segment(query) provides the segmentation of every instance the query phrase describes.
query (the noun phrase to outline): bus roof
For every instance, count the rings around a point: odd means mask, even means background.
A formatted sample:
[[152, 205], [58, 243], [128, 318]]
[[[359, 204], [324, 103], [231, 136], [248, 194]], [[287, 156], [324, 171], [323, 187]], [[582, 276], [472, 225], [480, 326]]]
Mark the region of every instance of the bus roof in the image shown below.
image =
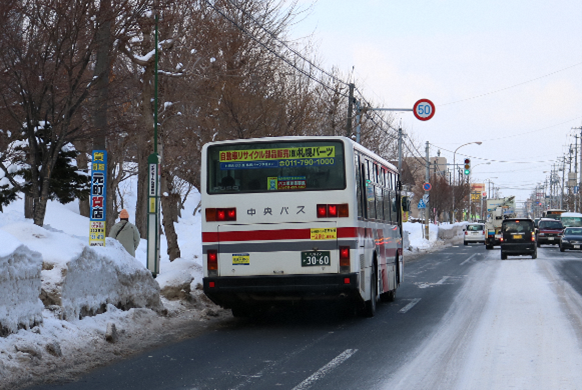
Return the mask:
[[210, 142], [205, 144], [203, 148], [218, 144], [226, 144], [249, 143], [266, 142], [289, 141], [314, 140], [328, 139], [341, 140], [352, 145], [358, 151], [380, 162], [384, 165], [398, 173], [398, 169], [394, 165], [358, 143], [347, 137], [341, 136], [283, 136], [281, 137], [264, 137], [260, 138], [236, 139]]
[[560, 215], [563, 217], [582, 217], [582, 213], [572, 212], [565, 212]]

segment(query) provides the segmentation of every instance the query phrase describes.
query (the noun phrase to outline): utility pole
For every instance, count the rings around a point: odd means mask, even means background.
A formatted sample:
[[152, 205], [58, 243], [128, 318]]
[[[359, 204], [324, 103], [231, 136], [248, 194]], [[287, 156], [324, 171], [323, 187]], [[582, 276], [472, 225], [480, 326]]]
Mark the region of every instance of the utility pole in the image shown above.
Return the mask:
[[355, 100], [356, 108], [356, 141], [359, 145], [360, 144], [361, 120], [361, 109], [360, 102], [359, 100]]
[[[576, 200], [576, 211], [581, 210], [582, 208], [580, 204], [581, 199], [582, 201], [582, 195], [581, 197], [578, 193], [580, 192], [580, 188], [582, 185], [582, 151], [579, 155], [580, 161], [580, 170], [579, 177], [577, 173], [577, 180], [578, 190], [575, 198]], [[582, 126], [578, 127], [571, 128], [574, 130], [580, 130], [580, 138], [581, 140], [580, 147], [582, 147]], [[578, 153], [578, 147], [576, 144], [576, 153]], [[576, 158], [576, 164], [578, 161], [578, 154]], [[578, 135], [576, 138], [576, 143], [577, 141]]]
[[[425, 237], [430, 240], [429, 231], [430, 208], [429, 205], [429, 191], [425, 191], [426, 199], [425, 203], [426, 207], [425, 212], [426, 225], [425, 230]], [[426, 145], [426, 167], [425, 182], [428, 183], [430, 182], [430, 171], [429, 148], [429, 143], [427, 140]]]
[[[575, 162], [574, 175], [576, 179], [578, 176], [578, 144], [577, 142], [578, 136], [576, 133], [575, 138], [575, 147], [574, 149], [575, 153], [574, 164]], [[578, 193], [580, 189], [579, 186], [579, 182], [577, 182], [575, 187], [574, 202], [574, 211], [578, 213]]]
[[402, 149], [403, 137], [403, 133], [401, 123], [398, 130], [398, 170], [400, 177], [402, 174]]
[[563, 205], [564, 189], [564, 184], [565, 168], [565, 164], [566, 158], [564, 155], [562, 158], [562, 183], [561, 188], [560, 205], [560, 209], [563, 209]]
[[348, 114], [346, 130], [346, 137], [351, 137], [352, 131], [352, 122], [353, 116], [352, 118], [353, 112], [354, 91], [355, 85], [352, 83], [350, 83], [349, 86], [348, 110]]

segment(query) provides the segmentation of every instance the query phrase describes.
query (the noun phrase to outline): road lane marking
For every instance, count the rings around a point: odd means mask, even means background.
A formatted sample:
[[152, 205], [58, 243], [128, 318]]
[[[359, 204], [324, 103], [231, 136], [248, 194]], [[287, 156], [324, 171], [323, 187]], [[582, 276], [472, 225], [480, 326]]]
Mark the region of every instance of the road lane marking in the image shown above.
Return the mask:
[[328, 332], [302, 347], [295, 350], [285, 355], [286, 356], [282, 359], [268, 362], [267, 366], [262, 369], [258, 372], [254, 374], [247, 375], [245, 380], [230, 390], [240, 390], [248, 385], [252, 385], [253, 379], [262, 377], [271, 371], [275, 370], [278, 365], [284, 364], [296, 356], [319, 343], [329, 336], [332, 332]]
[[349, 358], [358, 351], [356, 349], [347, 349], [316, 372], [291, 390], [303, 390], [307, 389], [315, 382], [322, 378]]
[[421, 299], [422, 298], [415, 298], [407, 305], [400, 310], [399, 311], [398, 313], [405, 313], [414, 307]]
[[460, 264], [461, 266], [463, 265], [469, 261], [475, 256], [478, 254], [476, 253], [472, 255]]
[[437, 285], [441, 285], [449, 278], [451, 277], [449, 276], [444, 276], [442, 279], [435, 283]]

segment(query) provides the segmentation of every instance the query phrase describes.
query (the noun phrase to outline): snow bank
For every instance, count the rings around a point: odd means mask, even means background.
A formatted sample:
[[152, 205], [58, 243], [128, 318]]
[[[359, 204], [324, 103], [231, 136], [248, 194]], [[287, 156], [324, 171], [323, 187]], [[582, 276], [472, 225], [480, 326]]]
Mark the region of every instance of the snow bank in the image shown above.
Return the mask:
[[413, 251], [425, 250], [431, 248], [437, 240], [438, 236], [439, 226], [432, 224], [429, 225], [429, 237], [427, 240], [424, 236], [425, 225], [420, 223], [405, 222], [403, 225], [404, 234], [408, 233], [408, 240], [405, 241], [404, 250]]
[[104, 312], [108, 303], [122, 309], [138, 307], [150, 308], [158, 311], [163, 310], [159, 293], [159, 286], [148, 271], [134, 258], [128, 254], [116, 240], [107, 239], [107, 247], [90, 247], [78, 239], [62, 232], [48, 230], [28, 222], [22, 222], [4, 226], [0, 229], [14, 236], [24, 245], [42, 256], [42, 282], [40, 298], [46, 307], [57, 305], [60, 318], [70, 320]]
[[43, 305], [39, 298], [41, 287], [41, 277], [42, 259], [39, 253], [30, 250], [10, 234], [0, 231], [0, 268], [0, 325], [0, 337], [12, 333], [22, 328], [28, 329], [42, 322], [42, 313]]
[[461, 223], [449, 224], [444, 224], [439, 226], [438, 237], [441, 240], [449, 240], [463, 235], [463, 229], [469, 222], [459, 222]]

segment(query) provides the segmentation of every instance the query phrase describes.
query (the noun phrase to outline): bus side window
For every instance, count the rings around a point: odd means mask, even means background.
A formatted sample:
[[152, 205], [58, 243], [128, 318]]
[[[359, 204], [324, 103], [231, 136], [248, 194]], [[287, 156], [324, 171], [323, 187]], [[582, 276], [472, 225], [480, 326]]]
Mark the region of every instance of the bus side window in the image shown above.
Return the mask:
[[363, 176], [362, 172], [363, 170], [363, 166], [360, 162], [360, 155], [356, 155], [355, 161], [356, 185], [356, 192], [358, 212], [358, 217], [363, 217], [363, 188], [362, 189]]
[[367, 215], [366, 215], [368, 219], [376, 219], [375, 200], [375, 190], [374, 185], [372, 179], [373, 172], [373, 168], [371, 162], [366, 159], [365, 164], [366, 169], [365, 194], [367, 202]]
[[391, 200], [390, 202], [391, 197], [390, 190], [385, 188], [384, 191], [384, 206], [385, 220], [388, 221], [392, 221], [391, 206]]
[[376, 192], [376, 210], [377, 216], [376, 216], [378, 220], [385, 220], [384, 216], [383, 207], [383, 188], [379, 185], [375, 186]]

